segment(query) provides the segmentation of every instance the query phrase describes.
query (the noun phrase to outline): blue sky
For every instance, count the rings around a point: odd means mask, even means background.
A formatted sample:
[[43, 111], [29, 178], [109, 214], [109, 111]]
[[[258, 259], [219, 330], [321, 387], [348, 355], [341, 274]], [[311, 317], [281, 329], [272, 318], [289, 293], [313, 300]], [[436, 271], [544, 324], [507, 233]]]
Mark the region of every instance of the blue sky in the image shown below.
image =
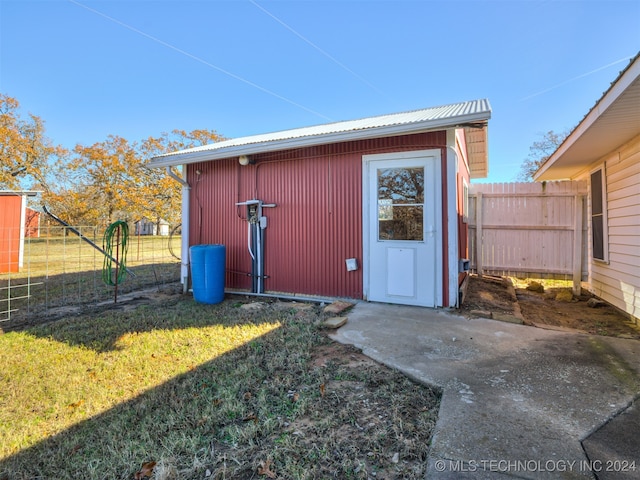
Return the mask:
[[68, 148], [102, 142], [110, 133], [134, 142], [175, 129], [212, 129], [229, 138], [416, 109], [488, 97], [493, 111], [489, 126], [489, 178], [483, 181], [514, 181], [532, 143], [548, 130], [559, 132], [574, 127], [640, 49], [640, 0], [510, 1], [353, 0], [311, 1], [231, 0], [227, 1], [127, 0], [95, 1], [83, 0], [0, 0], [0, 92], [18, 99], [23, 114], [32, 113], [44, 119], [48, 138]]

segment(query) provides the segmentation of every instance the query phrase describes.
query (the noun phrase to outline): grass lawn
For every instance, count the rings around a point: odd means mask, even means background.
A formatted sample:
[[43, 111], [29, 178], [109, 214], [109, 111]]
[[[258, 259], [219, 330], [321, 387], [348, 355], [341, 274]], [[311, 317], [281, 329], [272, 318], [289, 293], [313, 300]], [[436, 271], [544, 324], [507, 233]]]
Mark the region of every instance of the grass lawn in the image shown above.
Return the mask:
[[[24, 277], [27, 273], [33, 276], [65, 274], [93, 270], [100, 270], [103, 265], [104, 255], [73, 233], [67, 236], [58, 236], [34, 238], [29, 238], [25, 240], [24, 267], [21, 273], [12, 274], [14, 278]], [[181, 237], [177, 234], [171, 237], [146, 235], [140, 236], [131, 235], [128, 240], [128, 251], [126, 256], [127, 266], [131, 267], [171, 260], [179, 263]], [[83, 235], [99, 247], [104, 247], [102, 234], [89, 227], [77, 227], [82, 231]], [[178, 258], [171, 256], [172, 251]], [[113, 256], [116, 255], [114, 246]], [[122, 251], [118, 258], [122, 258]]]
[[414, 383], [397, 373], [377, 364], [354, 349], [331, 342], [318, 325], [324, 315], [318, 305], [282, 302], [261, 303], [240, 297], [229, 298], [217, 306], [196, 304], [190, 296], [176, 295], [156, 302], [69, 318], [0, 334], [0, 479], [82, 479], [369, 478], [423, 478], [432, 431], [436, 421], [440, 392]]

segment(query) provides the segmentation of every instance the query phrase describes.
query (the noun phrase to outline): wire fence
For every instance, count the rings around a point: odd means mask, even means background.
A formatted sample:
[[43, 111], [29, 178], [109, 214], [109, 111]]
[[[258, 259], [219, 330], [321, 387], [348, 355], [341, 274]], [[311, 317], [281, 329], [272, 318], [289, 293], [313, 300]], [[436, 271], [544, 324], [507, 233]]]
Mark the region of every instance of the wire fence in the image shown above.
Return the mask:
[[[181, 241], [178, 230], [164, 236], [150, 235], [129, 235], [126, 256], [115, 246], [112, 252], [117, 252], [117, 262], [111, 262], [112, 270], [126, 260], [127, 275], [117, 286], [107, 285], [103, 280], [105, 270], [104, 239], [104, 231], [94, 226], [43, 226], [36, 235], [25, 235], [23, 241], [0, 241], [0, 330], [30, 319], [50, 316], [68, 311], [92, 307], [103, 302], [116, 301], [117, 296], [148, 288], [166, 286], [178, 282], [180, 277], [180, 255]], [[0, 239], [16, 237], [11, 232], [0, 232]]]

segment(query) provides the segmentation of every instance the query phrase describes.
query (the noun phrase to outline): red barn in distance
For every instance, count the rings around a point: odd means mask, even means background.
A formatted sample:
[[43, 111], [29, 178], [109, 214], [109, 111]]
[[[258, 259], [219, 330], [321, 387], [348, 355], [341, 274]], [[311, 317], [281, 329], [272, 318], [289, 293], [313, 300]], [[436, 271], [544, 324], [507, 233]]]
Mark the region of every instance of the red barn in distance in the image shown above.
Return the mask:
[[39, 223], [40, 213], [26, 207], [28, 198], [40, 193], [33, 191], [0, 191], [0, 273], [14, 273], [19, 271], [23, 264], [24, 248], [24, 238], [28, 236], [39, 236]]

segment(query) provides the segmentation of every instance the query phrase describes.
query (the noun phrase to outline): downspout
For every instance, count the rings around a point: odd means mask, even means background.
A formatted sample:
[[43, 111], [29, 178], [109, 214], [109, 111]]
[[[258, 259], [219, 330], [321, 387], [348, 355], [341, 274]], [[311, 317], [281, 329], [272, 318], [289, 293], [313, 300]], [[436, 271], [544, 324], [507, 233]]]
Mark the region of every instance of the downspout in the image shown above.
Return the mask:
[[[180, 275], [183, 286], [183, 292], [185, 295], [188, 291], [189, 277], [189, 218], [190, 196], [190, 186], [185, 179], [180, 177], [173, 172], [170, 166], [166, 166], [166, 174], [182, 185], [182, 203], [181, 218], [182, 224], [181, 247], [181, 271]], [[183, 168], [184, 175], [186, 176], [186, 164]]]

